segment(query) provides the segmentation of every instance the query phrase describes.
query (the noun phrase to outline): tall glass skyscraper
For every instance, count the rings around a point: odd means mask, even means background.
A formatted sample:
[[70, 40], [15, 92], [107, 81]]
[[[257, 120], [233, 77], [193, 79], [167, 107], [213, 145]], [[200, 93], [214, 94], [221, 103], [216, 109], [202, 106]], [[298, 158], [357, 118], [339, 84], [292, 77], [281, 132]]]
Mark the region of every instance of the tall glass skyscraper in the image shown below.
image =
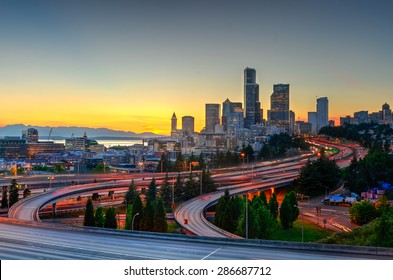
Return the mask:
[[273, 92], [271, 96], [270, 123], [270, 125], [279, 127], [284, 129], [288, 132], [290, 132], [290, 121], [289, 98], [289, 84], [277, 84], [273, 86]]
[[208, 132], [215, 132], [215, 126], [220, 124], [220, 104], [205, 104], [205, 131]]
[[317, 110], [317, 131], [315, 132], [319, 133], [319, 130], [323, 127], [328, 126], [328, 98], [326, 97], [319, 97], [321, 98], [317, 98], [317, 106], [316, 104]]
[[255, 69], [249, 68], [247, 67], [244, 71], [244, 100], [245, 118], [245, 122], [244, 124], [247, 129], [251, 126], [249, 125], [258, 124], [261, 122], [261, 106], [259, 100], [259, 86], [256, 82], [256, 73]]

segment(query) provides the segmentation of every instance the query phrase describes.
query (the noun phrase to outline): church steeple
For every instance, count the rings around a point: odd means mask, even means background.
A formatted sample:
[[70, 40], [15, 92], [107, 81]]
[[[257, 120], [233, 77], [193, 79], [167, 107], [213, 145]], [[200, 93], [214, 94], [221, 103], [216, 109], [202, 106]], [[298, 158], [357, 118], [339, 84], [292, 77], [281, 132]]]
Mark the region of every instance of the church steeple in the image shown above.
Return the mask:
[[177, 118], [175, 112], [174, 112], [172, 117], [171, 120], [171, 132], [173, 132], [177, 130]]

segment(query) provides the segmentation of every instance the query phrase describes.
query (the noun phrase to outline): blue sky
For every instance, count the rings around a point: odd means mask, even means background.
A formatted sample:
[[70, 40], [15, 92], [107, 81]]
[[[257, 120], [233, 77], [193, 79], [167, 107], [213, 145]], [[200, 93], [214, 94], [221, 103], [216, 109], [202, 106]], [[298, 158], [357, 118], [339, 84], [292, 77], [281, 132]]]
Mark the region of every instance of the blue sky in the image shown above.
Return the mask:
[[[196, 128], [201, 129], [204, 124], [204, 103], [221, 103], [227, 98], [233, 101], [243, 101], [243, 71], [246, 66], [256, 68], [263, 110], [270, 109], [270, 97], [274, 83], [291, 83], [291, 108], [299, 118], [305, 118], [308, 111], [315, 111], [315, 96], [329, 97], [331, 119], [361, 110], [378, 111], [384, 102], [393, 103], [392, 93], [393, 59], [391, 52], [393, 40], [393, 5], [391, 1], [167, 1], [13, 1], [1, 0], [0, 5], [0, 95], [4, 103], [16, 104], [2, 109], [0, 124], [25, 123], [56, 125], [84, 125], [136, 131], [168, 132], [173, 111], [179, 116], [192, 114], [196, 119]], [[15, 106], [19, 112], [15, 116]]]

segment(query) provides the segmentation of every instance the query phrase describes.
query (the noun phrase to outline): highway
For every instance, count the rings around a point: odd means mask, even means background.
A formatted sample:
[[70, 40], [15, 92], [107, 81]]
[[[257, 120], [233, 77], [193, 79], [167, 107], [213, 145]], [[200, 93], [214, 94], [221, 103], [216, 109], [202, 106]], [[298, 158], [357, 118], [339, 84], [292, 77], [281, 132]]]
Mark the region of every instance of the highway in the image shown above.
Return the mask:
[[0, 218], [0, 259], [5, 260], [82, 260], [113, 260], [160, 260], [164, 259], [183, 260], [237, 260], [258, 259], [281, 260], [327, 260], [348, 259], [352, 260], [361, 259], [387, 259], [392, 257], [364, 254], [338, 253], [312, 250], [270, 248], [221, 244], [213, 239], [201, 240], [185, 240], [172, 238], [154, 237], [141, 238], [125, 233], [121, 235], [105, 230], [95, 229], [90, 232], [85, 232], [81, 229], [73, 231], [71, 227], [58, 225], [54, 226], [38, 223], [11, 222], [7, 219]]
[[[228, 189], [231, 195], [242, 194], [255, 191], [256, 189], [260, 190], [280, 187], [290, 184], [299, 174], [300, 168], [309, 160], [305, 158], [291, 158], [271, 166], [267, 166], [263, 167], [257, 166], [253, 170], [245, 172], [241, 171], [230, 173], [232, 175], [224, 174], [219, 177], [229, 176], [248, 177], [248, 182], [221, 187], [218, 192], [203, 195], [195, 198], [184, 203], [175, 209], [174, 215], [177, 222], [189, 233], [202, 236], [219, 237], [242, 238], [238, 236], [218, 228], [214, 225], [206, 220], [203, 214], [204, 210], [211, 205], [215, 204], [224, 193], [225, 189]], [[328, 146], [338, 148], [340, 152], [332, 156], [337, 162], [340, 167], [344, 167], [349, 165], [355, 146], [351, 148], [344, 146], [333, 144]], [[318, 143], [318, 145], [323, 146], [329, 145], [326, 143]]]

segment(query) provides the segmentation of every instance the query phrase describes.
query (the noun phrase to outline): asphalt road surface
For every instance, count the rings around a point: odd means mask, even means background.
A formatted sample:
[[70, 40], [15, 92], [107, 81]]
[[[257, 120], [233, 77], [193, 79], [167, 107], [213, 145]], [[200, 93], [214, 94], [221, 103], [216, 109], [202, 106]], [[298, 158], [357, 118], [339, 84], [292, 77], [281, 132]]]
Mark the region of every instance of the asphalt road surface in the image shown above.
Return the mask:
[[203, 259], [214, 260], [244, 259], [300, 260], [367, 259], [382, 258], [372, 255], [358, 255], [352, 254], [320, 252], [303, 250], [286, 250], [274, 248], [257, 248], [246, 246], [232, 246], [210, 243], [143, 238], [138, 238], [127, 236], [120, 236], [105, 232], [96, 233], [70, 230], [65, 227], [49, 227], [39, 223], [19, 224], [11, 223], [4, 219], [0, 219], [0, 259], [4, 260], [9, 259], [15, 260], [20, 259], [34, 260], [57, 259], [69, 260], [74, 259], [93, 260], [106, 259], [104, 260], [119, 259], [146, 260], [175, 259], [180, 260], [199, 260]]

